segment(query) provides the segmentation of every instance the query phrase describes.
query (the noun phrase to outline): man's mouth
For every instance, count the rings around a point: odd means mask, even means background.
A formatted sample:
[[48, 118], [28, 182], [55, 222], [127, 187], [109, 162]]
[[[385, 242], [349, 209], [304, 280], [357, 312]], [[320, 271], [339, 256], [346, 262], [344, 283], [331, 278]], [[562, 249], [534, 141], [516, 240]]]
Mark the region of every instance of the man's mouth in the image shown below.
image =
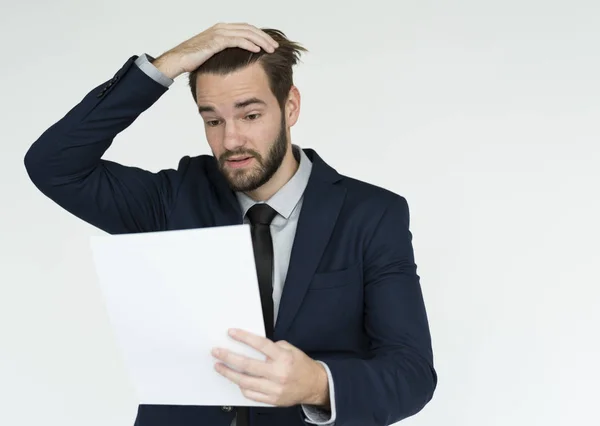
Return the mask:
[[245, 157], [240, 157], [230, 158], [225, 162], [231, 167], [236, 168], [243, 167], [247, 165], [252, 161], [253, 157], [251, 156], [243, 156]]

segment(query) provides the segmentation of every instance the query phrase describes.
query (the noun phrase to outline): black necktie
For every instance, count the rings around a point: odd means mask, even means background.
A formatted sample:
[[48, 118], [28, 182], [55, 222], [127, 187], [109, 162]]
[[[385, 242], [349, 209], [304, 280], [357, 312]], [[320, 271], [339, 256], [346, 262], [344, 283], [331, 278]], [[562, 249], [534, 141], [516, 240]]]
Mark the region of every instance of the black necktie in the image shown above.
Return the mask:
[[256, 204], [247, 212], [247, 216], [251, 224], [251, 233], [261, 300], [264, 321], [267, 338], [272, 339], [274, 323], [274, 311], [272, 295], [273, 289], [272, 279], [273, 269], [273, 245], [270, 230], [270, 225], [277, 213], [275, 210], [266, 204]]
[[[248, 210], [247, 216], [251, 224], [251, 234], [254, 252], [264, 323], [267, 338], [272, 339], [274, 324], [274, 311], [272, 295], [273, 286], [272, 282], [273, 266], [273, 248], [272, 239], [270, 231], [270, 225], [277, 212], [272, 208], [266, 204], [256, 204]], [[249, 426], [249, 412], [248, 407], [239, 407], [237, 413], [236, 426]]]

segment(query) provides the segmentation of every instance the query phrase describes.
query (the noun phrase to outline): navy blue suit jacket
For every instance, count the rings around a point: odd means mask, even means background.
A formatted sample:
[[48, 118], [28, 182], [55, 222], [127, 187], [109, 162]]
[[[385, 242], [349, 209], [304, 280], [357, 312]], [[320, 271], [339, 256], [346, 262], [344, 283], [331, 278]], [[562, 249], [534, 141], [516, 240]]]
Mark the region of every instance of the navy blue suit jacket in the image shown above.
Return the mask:
[[[339, 174], [324, 162], [313, 149], [304, 149], [314, 166], [305, 193], [273, 340], [286, 340], [313, 358], [327, 363], [334, 379], [338, 426], [363, 426], [388, 425], [415, 414], [429, 402], [437, 385], [427, 317], [413, 254], [407, 202], [403, 197], [381, 188]], [[182, 157], [176, 169], [166, 169], [156, 173], [122, 165], [101, 158], [116, 137], [168, 90], [135, 67], [133, 55], [112, 78], [92, 90], [62, 118], [43, 133], [25, 154], [25, 166], [32, 181], [41, 192], [75, 216], [111, 234], [184, 229], [241, 224], [242, 216], [235, 196], [220, 173], [213, 156]], [[229, 426], [235, 413], [218, 407], [139, 405], [135, 426]], [[253, 426], [292, 426], [306, 424], [300, 406], [252, 408]], [[199, 270], [198, 283], [202, 286], [202, 276]]]

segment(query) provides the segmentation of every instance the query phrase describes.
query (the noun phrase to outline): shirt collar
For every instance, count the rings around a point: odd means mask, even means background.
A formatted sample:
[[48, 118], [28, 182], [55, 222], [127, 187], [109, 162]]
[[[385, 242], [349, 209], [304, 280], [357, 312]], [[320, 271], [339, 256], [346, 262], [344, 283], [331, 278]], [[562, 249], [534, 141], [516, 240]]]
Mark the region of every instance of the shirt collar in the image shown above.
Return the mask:
[[[307, 185], [311, 173], [312, 165], [310, 160], [302, 149], [295, 145], [291, 145], [297, 159], [299, 155], [299, 166], [296, 172], [289, 181], [266, 202], [271, 207], [276, 210], [278, 214], [288, 219], [301, 198]], [[235, 192], [241, 207], [243, 218], [249, 209], [257, 202], [243, 192]]]

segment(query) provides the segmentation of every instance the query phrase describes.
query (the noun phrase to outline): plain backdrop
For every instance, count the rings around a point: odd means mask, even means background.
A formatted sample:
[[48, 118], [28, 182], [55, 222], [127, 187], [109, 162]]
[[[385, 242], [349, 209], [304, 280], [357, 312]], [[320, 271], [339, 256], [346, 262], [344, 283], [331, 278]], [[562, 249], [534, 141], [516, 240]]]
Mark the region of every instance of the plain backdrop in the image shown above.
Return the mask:
[[[600, 292], [600, 4], [597, 0], [397, 1], [230, 1], [226, 2], [125, 0], [2, 2], [0, 17], [1, 207], [0, 264], [0, 425], [132, 426], [137, 406], [102, 304], [89, 249], [89, 236], [103, 234], [61, 209], [38, 192], [27, 177], [22, 159], [30, 145], [93, 88], [111, 78], [130, 56], [146, 53], [156, 56], [218, 22], [247, 22], [257, 26], [278, 28], [310, 49], [294, 72], [302, 97], [301, 117], [291, 134], [294, 144], [313, 148], [341, 173], [385, 187], [405, 196], [410, 205], [415, 252], [431, 326], [439, 386], [430, 405], [402, 425], [487, 426], [598, 425]], [[184, 74], [159, 101], [116, 139], [105, 158], [155, 171], [176, 166], [180, 157], [210, 152]]]

